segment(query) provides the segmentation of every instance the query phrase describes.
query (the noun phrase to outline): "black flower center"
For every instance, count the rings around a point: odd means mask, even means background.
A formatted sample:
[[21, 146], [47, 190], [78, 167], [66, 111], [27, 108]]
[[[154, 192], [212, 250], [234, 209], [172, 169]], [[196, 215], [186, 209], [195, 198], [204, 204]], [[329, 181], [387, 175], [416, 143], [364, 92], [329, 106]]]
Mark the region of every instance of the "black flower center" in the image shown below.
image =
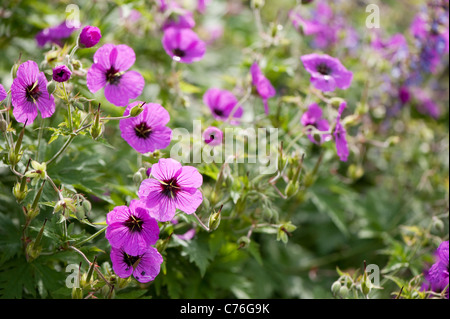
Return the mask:
[[65, 75], [65, 71], [61, 70], [58, 74], [57, 72], [57, 76], [62, 77]]
[[185, 51], [178, 48], [174, 49], [173, 52], [174, 56], [181, 58], [185, 57], [186, 53]]
[[142, 256], [133, 256], [129, 255], [124, 252], [123, 253], [123, 262], [128, 266], [127, 270], [134, 265], [140, 260]]
[[140, 219], [132, 215], [124, 222], [124, 226], [126, 226], [132, 233], [138, 231], [136, 232], [140, 232], [142, 230], [143, 220]]
[[214, 114], [220, 117], [223, 117], [224, 115], [224, 114], [223, 110], [218, 109], [214, 109], [213, 112]]
[[136, 125], [134, 129], [137, 137], [140, 138], [145, 139], [149, 137], [152, 131], [152, 129], [144, 122], [141, 123], [137, 125]]
[[118, 70], [117, 70], [113, 67], [111, 67], [106, 73], [106, 79], [109, 83], [114, 85], [119, 83], [120, 81], [121, 75]]
[[317, 66], [317, 72], [318, 72], [323, 75], [330, 75], [332, 73], [332, 69], [327, 65], [324, 63], [322, 63]]
[[27, 101], [35, 103], [42, 94], [37, 83], [32, 84], [34, 85], [29, 85], [26, 89], [26, 95]]
[[163, 180], [161, 184], [162, 190], [162, 194], [167, 197], [174, 198], [179, 190], [180, 190], [180, 187], [177, 183], [177, 182], [176, 178], [172, 178], [172, 179], [164, 181]]

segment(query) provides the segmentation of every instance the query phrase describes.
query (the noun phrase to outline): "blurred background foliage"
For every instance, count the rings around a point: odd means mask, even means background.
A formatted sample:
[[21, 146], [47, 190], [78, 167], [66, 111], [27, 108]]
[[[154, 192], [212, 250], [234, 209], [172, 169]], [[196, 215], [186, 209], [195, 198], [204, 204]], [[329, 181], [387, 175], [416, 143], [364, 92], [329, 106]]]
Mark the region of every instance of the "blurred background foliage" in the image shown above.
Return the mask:
[[[251, 97], [245, 106], [248, 119], [258, 127], [277, 127], [290, 158], [292, 151], [306, 154], [303, 177], [307, 176], [321, 157], [321, 163], [312, 185], [306, 188], [304, 179], [299, 192], [291, 199], [284, 200], [264, 181], [257, 181], [257, 171], [248, 164], [230, 164], [230, 179], [218, 192], [214, 185], [222, 166], [202, 164], [197, 166], [204, 177], [203, 193], [207, 199], [197, 213], [204, 220], [223, 204], [222, 219], [218, 229], [209, 234], [199, 227], [192, 241], [184, 241], [169, 233], [180, 234], [197, 224], [191, 216], [179, 215], [180, 225], [162, 225], [161, 240], [169, 239], [161, 273], [153, 282], [143, 285], [131, 279], [124, 288], [116, 291], [116, 298], [332, 298], [331, 285], [339, 277], [337, 269], [352, 274], [362, 271], [364, 263], [378, 265], [381, 270], [381, 288], [371, 291], [370, 298], [390, 298], [403, 287], [410, 298], [420, 284], [424, 268], [433, 263], [433, 253], [442, 240], [448, 240], [449, 130], [448, 107], [448, 55], [442, 73], [431, 76], [424, 88], [437, 81], [436, 100], [443, 113], [437, 120], [418, 112], [412, 103], [393, 116], [387, 116], [388, 110], [395, 105], [395, 98], [379, 87], [393, 67], [374, 53], [369, 46], [371, 33], [365, 26], [367, 1], [328, 1], [360, 35], [359, 45], [354, 50], [339, 43], [323, 52], [339, 58], [354, 75], [352, 87], [340, 96], [349, 103], [348, 114], [354, 114], [357, 107], [365, 110], [356, 124], [348, 127], [351, 155], [347, 163], [339, 162], [332, 144], [314, 145], [303, 135], [299, 140], [300, 118], [310, 102], [321, 101], [309, 91], [309, 77], [299, 59], [300, 55], [320, 51], [312, 47], [310, 38], [299, 35], [288, 18], [288, 13], [297, 3], [292, 0], [267, 1], [260, 11], [264, 29], [278, 28], [274, 43], [269, 44], [259, 38], [250, 1], [211, 1], [205, 15], [196, 14], [196, 30], [204, 39], [213, 27], [223, 28], [223, 35], [209, 45], [204, 61], [188, 65], [177, 65], [176, 73], [161, 44], [161, 33], [155, 25], [155, 7], [151, 1], [82, 1], [76, 2], [80, 10], [81, 23], [98, 26], [103, 34], [101, 43], [128, 44], [136, 53], [136, 62], [132, 68], [142, 73], [147, 84], [139, 100], [160, 103], [170, 111], [170, 127], [192, 128], [192, 120], [202, 120], [202, 127], [221, 124], [214, 121], [202, 101], [203, 93], [210, 87], [229, 89], [242, 98], [250, 64], [256, 56], [262, 53], [265, 73], [277, 90], [277, 97], [270, 100], [271, 114], [265, 119], [260, 99]], [[81, 257], [72, 251], [61, 249], [66, 241], [77, 244], [91, 261], [95, 255], [105, 274], [110, 274], [109, 244], [102, 235], [84, 244], [85, 240], [100, 228], [89, 223], [103, 222], [107, 212], [135, 197], [138, 187], [132, 180], [143, 162], [154, 163], [158, 160], [150, 156], [141, 157], [121, 138], [117, 122], [109, 122], [99, 142], [87, 135], [77, 137], [58, 162], [48, 168], [48, 174], [69, 193], [82, 193], [93, 203], [86, 222], [70, 218], [70, 238], [66, 237], [52, 206], [56, 196], [50, 185], [45, 185], [39, 215], [28, 228], [28, 237], [35, 239], [44, 221], [48, 219], [43, 236], [43, 250], [37, 259], [27, 261], [21, 233], [25, 218], [12, 193], [16, 178], [4, 163], [0, 168], [0, 296], [4, 298], [70, 298], [72, 291], [65, 286], [67, 264], [84, 262], [81, 267], [86, 273], [87, 265]], [[9, 72], [16, 61], [34, 60], [40, 65], [51, 47], [38, 48], [34, 36], [44, 28], [58, 24], [66, 18], [66, 9], [73, 1], [4, 0], [0, 6], [0, 83], [8, 89], [13, 81]], [[381, 11], [381, 32], [388, 36], [398, 32], [404, 34], [412, 47], [414, 41], [408, 34], [409, 25], [424, 1], [393, 1], [378, 1]], [[23, 143], [27, 155], [47, 160], [60, 149], [67, 137], [61, 135], [53, 143], [37, 145], [40, 120], [26, 130]], [[251, 235], [249, 244], [239, 245], [255, 221], [262, 218], [269, 223], [283, 224], [291, 221], [297, 228], [285, 242], [277, 240], [277, 230], [269, 227], [256, 228]], [[74, 80], [75, 91], [102, 104], [102, 114], [121, 116], [124, 110], [109, 104], [101, 91], [94, 95], [87, 90], [83, 76]], [[42, 123], [44, 127], [57, 127], [66, 115], [63, 102], [57, 102], [57, 113]], [[77, 51], [77, 56], [87, 70], [97, 47]], [[141, 16], [135, 20], [125, 19], [130, 10], [137, 10]], [[49, 141], [54, 131], [44, 128], [42, 140]], [[66, 42], [69, 50], [76, 37], [75, 33]], [[24, 201], [29, 204], [35, 197], [32, 191]], [[13, 121], [16, 137], [22, 126]], [[172, 84], [181, 78], [178, 93]], [[5, 149], [5, 142], [2, 136], [0, 150]], [[418, 283], [409, 282], [418, 275]], [[168, 157], [170, 146], [162, 155]]]

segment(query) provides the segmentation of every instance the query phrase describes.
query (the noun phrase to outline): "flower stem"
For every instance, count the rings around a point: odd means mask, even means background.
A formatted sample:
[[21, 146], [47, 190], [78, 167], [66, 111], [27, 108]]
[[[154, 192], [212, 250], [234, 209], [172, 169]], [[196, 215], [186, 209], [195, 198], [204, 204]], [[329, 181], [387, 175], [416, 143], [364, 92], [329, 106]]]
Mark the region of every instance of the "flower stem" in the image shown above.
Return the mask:
[[74, 134], [69, 137], [69, 138], [59, 151], [48, 161], [46, 162], [47, 166], [49, 165], [57, 159], [65, 150], [71, 143], [75, 137], [76, 135]]

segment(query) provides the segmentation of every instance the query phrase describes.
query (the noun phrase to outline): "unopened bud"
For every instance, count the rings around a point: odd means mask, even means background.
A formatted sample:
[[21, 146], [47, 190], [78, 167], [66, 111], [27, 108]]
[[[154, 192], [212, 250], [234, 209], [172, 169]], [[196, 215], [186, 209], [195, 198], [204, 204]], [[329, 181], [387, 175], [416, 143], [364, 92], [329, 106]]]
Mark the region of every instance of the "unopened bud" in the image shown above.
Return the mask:
[[332, 290], [333, 295], [337, 295], [339, 293], [342, 286], [340, 282], [338, 281], [337, 281], [333, 283], [331, 287], [331, 292]]
[[210, 231], [216, 230], [218, 227], [220, 223], [221, 219], [221, 212], [222, 208], [221, 206], [218, 212], [214, 212], [210, 215], [209, 220], [209, 227]]
[[433, 229], [438, 232], [440, 232], [440, 233], [444, 231], [444, 226], [445, 228], [444, 222], [440, 219], [436, 217], [433, 217]]
[[347, 287], [348, 286], [342, 286], [339, 291], [339, 295], [343, 298], [346, 298], [348, 296], [349, 290]]
[[17, 72], [20, 64], [19, 63], [15, 63], [12, 68], [11, 71], [11, 76], [13, 80], [17, 77]]
[[[25, 185], [23, 191], [21, 185], [23, 184], [16, 183], [13, 188], [13, 194], [16, 199], [18, 203], [21, 203], [25, 198], [28, 192], [28, 188], [26, 184]], [[22, 178], [26, 180], [26, 177], [24, 177]]]
[[136, 172], [133, 176], [133, 181], [137, 187], [138, 186], [139, 186], [143, 180], [143, 177], [141, 173], [140, 172]]
[[47, 90], [49, 94], [53, 94], [54, 93], [56, 89], [56, 85], [55, 81], [51, 80], [53, 81], [48, 82], [47, 86]]
[[71, 66], [72, 66], [74, 70], [78, 70], [82, 69], [82, 63], [78, 60], [73, 60], [71, 61], [72, 63], [68, 65]]
[[38, 246], [36, 247], [33, 240], [27, 245], [26, 250], [26, 255], [27, 259], [29, 262], [35, 259], [40, 255], [42, 248], [43, 247]]
[[77, 206], [75, 212], [76, 218], [79, 220], [81, 220], [85, 218], [86, 217], [85, 212], [82, 206]]
[[248, 247], [250, 244], [250, 240], [247, 236], [243, 236], [239, 238], [237, 242], [238, 246], [238, 249], [243, 249], [248, 248]]
[[144, 109], [143, 107], [145, 104], [145, 102], [141, 103], [140, 103], [131, 108], [130, 113], [129, 113], [131, 117], [135, 117], [142, 113]]
[[8, 126], [7, 122], [3, 119], [0, 119], [0, 131], [4, 133], [7, 131]]
[[92, 210], [92, 206], [90, 202], [91, 201], [86, 200], [83, 200], [82, 205], [83, 209], [86, 214], [90, 212]]
[[348, 176], [353, 180], [357, 180], [361, 178], [364, 174], [364, 170], [362, 166], [360, 165], [351, 164], [348, 169]]
[[368, 278], [365, 278], [361, 283], [361, 290], [364, 295], [368, 295], [369, 294], [371, 290], [372, 284]]
[[265, 0], [251, 0], [251, 7], [254, 9], [260, 9], [264, 6], [265, 2]]
[[330, 99], [330, 103], [333, 107], [338, 108], [339, 108], [341, 104], [345, 102], [345, 100], [341, 98], [337, 97], [334, 97]]
[[289, 198], [290, 198], [295, 195], [296, 195], [299, 189], [299, 182], [297, 181], [292, 181], [291, 179], [287, 185], [285, 191], [285, 195]]
[[73, 287], [72, 290], [72, 299], [83, 299], [83, 289], [81, 288]]

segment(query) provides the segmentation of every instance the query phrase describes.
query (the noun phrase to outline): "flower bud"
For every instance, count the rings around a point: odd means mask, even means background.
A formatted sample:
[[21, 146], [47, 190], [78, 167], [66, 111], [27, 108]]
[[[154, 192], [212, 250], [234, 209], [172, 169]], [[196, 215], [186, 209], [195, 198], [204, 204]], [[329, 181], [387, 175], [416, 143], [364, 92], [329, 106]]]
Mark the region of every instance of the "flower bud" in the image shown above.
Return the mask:
[[82, 65], [81, 61], [77, 60], [73, 60], [71, 61], [71, 65], [73, 69], [74, 70], [78, 70], [82, 69]]
[[86, 214], [90, 212], [92, 210], [92, 206], [90, 202], [91, 201], [86, 200], [83, 200], [82, 205], [83, 209]]
[[248, 247], [250, 244], [250, 240], [247, 236], [243, 236], [239, 238], [237, 242], [238, 246], [239, 246], [238, 249], [243, 249], [248, 248]]
[[82, 206], [77, 206], [75, 212], [76, 218], [79, 220], [81, 220], [85, 218], [86, 217], [85, 212]]
[[362, 166], [360, 165], [351, 164], [348, 168], [348, 176], [353, 180], [357, 180], [361, 178], [364, 174], [364, 170]]
[[333, 283], [331, 287], [331, 292], [332, 290], [333, 295], [337, 295], [339, 293], [342, 286], [340, 282], [338, 281], [337, 281]]
[[20, 65], [19, 63], [16, 63], [12, 66], [11, 71], [11, 76], [13, 80], [17, 77], [17, 72]]
[[[71, 76], [72, 73], [66, 65], [59, 65], [53, 69], [53, 80], [57, 82], [65, 82], [69, 80]], [[52, 83], [53, 81], [49, 82]], [[53, 89], [52, 93], [54, 91]], [[50, 94], [50, 89], [49, 92]]]
[[36, 246], [34, 241], [32, 241], [27, 245], [26, 250], [26, 257], [28, 262], [29, 262], [37, 258], [40, 254], [42, 250], [42, 247], [38, 246]]
[[92, 126], [91, 125], [90, 133], [93, 139], [95, 140], [101, 135], [103, 128], [102, 124], [100, 122], [100, 112], [97, 112], [95, 116], [94, 122]]
[[347, 287], [347, 285], [346, 287], [345, 285], [341, 287], [339, 291], [339, 295], [343, 298], [345, 299], [348, 296], [349, 290]]
[[330, 99], [330, 103], [333, 107], [338, 108], [339, 108], [341, 104], [345, 102], [345, 100], [341, 98], [337, 97], [334, 97]]
[[81, 288], [73, 287], [72, 290], [72, 299], [83, 299], [83, 289]]
[[290, 198], [297, 194], [297, 193], [299, 189], [299, 183], [300, 182], [291, 180], [287, 185], [285, 191], [285, 195], [289, 198]]
[[56, 85], [55, 81], [49, 81], [47, 84], [47, 90], [49, 94], [53, 94], [54, 93], [56, 89]]
[[140, 172], [136, 172], [133, 176], [133, 181], [137, 187], [138, 186], [139, 186], [143, 180], [142, 174]]
[[7, 122], [3, 119], [0, 119], [0, 131], [4, 133], [7, 131], [8, 126]]
[[442, 233], [444, 230], [444, 226], [445, 228], [444, 222], [440, 219], [436, 217], [433, 217], [433, 222], [432, 226], [434, 230], [440, 233]]
[[216, 230], [218, 227], [220, 223], [221, 219], [221, 213], [222, 207], [221, 207], [218, 212], [214, 212], [210, 215], [209, 220], [209, 226], [208, 226], [210, 231]]
[[361, 283], [361, 291], [364, 295], [368, 295], [369, 294], [371, 290], [372, 284], [369, 279], [365, 276]]
[[254, 9], [260, 9], [264, 6], [265, 2], [265, 0], [251, 0], [251, 8]]
[[85, 26], [82, 30], [80, 34], [78, 43], [81, 48], [89, 48], [95, 46], [100, 40], [102, 36], [99, 28], [94, 26]]
[[25, 185], [23, 191], [21, 185], [21, 183], [16, 183], [13, 188], [13, 194], [16, 199], [18, 203], [21, 203], [25, 198], [28, 192], [28, 188], [26, 184], [26, 177], [23, 177], [23, 180], [25, 180]]
[[131, 108], [130, 113], [129, 113], [131, 117], [135, 117], [142, 113], [144, 109], [143, 107], [146, 103], [145, 102], [143, 103], [138, 104]]

